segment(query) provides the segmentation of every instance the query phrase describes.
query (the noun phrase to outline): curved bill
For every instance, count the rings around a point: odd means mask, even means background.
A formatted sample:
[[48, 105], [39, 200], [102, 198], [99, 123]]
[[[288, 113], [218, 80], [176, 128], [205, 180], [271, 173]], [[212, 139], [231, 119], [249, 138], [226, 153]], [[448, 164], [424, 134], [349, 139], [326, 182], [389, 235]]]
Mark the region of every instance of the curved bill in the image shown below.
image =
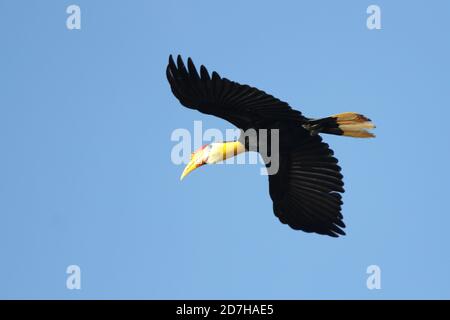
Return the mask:
[[191, 159], [187, 165], [186, 166], [180, 178], [180, 181], [184, 179], [189, 173], [193, 171], [197, 168], [205, 164], [206, 162], [203, 161], [203, 150], [200, 150], [192, 154]]

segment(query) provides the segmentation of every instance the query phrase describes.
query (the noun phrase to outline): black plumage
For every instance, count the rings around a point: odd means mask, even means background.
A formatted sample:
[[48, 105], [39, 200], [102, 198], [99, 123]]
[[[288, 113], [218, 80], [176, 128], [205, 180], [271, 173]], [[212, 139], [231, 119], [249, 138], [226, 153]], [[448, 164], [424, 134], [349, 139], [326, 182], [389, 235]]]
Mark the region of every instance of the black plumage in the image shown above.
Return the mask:
[[[301, 112], [293, 109], [286, 103], [254, 87], [237, 83], [221, 77], [215, 71], [210, 74], [202, 64], [198, 73], [191, 59], [187, 59], [187, 68], [179, 55], [176, 64], [171, 55], [166, 72], [172, 92], [183, 106], [225, 119], [241, 129], [278, 129], [280, 137], [280, 166], [277, 173], [269, 176], [269, 191], [273, 204], [274, 213], [282, 223], [287, 224], [294, 229], [337, 237], [346, 233], [341, 229], [345, 228], [341, 211], [342, 202], [341, 195], [344, 191], [341, 170], [333, 152], [317, 133], [309, 125], [317, 123], [303, 116]], [[336, 125], [333, 130], [339, 130]]]

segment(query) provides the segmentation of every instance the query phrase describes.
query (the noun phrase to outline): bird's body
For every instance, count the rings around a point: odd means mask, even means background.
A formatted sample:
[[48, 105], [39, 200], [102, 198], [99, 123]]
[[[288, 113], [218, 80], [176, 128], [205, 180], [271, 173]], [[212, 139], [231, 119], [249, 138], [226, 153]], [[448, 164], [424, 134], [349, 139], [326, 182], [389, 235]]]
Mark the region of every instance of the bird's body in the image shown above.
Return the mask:
[[[205, 146], [195, 152], [191, 161], [183, 173], [182, 178], [196, 168], [204, 164], [211, 164], [246, 151], [272, 150], [272, 133], [276, 132], [278, 168], [274, 174], [269, 174], [269, 191], [273, 204], [274, 213], [281, 221], [294, 229], [323, 234], [335, 237], [346, 234], [342, 230], [345, 226], [342, 220], [341, 208], [342, 202], [340, 193], [344, 192], [341, 171], [333, 152], [318, 134], [325, 133], [365, 138], [374, 136], [366, 130], [374, 127], [368, 118], [356, 113], [348, 112], [320, 119], [308, 119], [300, 112], [291, 108], [288, 104], [258, 89], [222, 78], [215, 72], [210, 75], [204, 66], [201, 66], [199, 75], [191, 59], [188, 59], [187, 69], [179, 55], [176, 64], [170, 56], [167, 71], [167, 77], [173, 93], [184, 106], [225, 119], [240, 128], [243, 132], [238, 141], [215, 143]], [[248, 139], [247, 132], [253, 132], [254, 139]], [[263, 129], [265, 135], [259, 134]]]

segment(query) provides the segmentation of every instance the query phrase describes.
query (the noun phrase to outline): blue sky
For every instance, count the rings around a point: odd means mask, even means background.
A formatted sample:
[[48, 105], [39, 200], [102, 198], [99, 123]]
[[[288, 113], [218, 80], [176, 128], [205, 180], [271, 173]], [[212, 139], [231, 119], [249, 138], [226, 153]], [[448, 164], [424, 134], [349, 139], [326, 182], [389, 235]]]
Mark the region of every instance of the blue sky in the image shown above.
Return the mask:
[[[0, 1], [0, 148], [0, 298], [121, 298], [156, 299], [171, 298], [336, 299], [450, 298], [450, 260], [448, 252], [450, 215], [447, 201], [449, 182], [450, 52], [448, 15], [450, 7], [449, 1], [236, 1], [17, 1]], [[171, 163], [171, 133], [178, 128], [193, 129], [193, 120], [203, 120], [203, 128], [233, 128], [229, 123], [181, 107], [170, 91], [164, 72], [170, 53], [187, 56], [228, 78], [266, 90], [313, 118], [345, 111], [356, 111], [368, 115], [377, 125], [377, 139], [365, 140], [325, 136], [343, 166], [346, 187], [343, 210], [348, 235], [338, 239], [297, 232], [280, 223], [272, 211], [266, 176], [261, 176], [257, 165], [204, 167], [179, 183], [182, 167]], [[66, 7], [72, 4], [80, 5], [82, 15], [81, 30], [66, 29]], [[366, 29], [366, 8], [372, 3], [381, 7], [382, 30]], [[73, 264], [81, 266], [81, 290], [66, 289], [66, 267]], [[381, 268], [381, 290], [366, 289], [366, 268], [374, 263]]]

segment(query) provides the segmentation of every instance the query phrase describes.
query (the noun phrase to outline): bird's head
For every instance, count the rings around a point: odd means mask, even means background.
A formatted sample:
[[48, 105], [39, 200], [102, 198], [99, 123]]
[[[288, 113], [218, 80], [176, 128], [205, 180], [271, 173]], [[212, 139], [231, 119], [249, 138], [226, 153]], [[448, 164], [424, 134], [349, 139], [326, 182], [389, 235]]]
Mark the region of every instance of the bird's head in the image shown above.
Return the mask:
[[189, 162], [186, 166], [179, 180], [181, 180], [191, 172], [196, 169], [206, 164], [213, 164], [226, 159], [234, 156], [244, 151], [243, 145], [236, 141], [231, 142], [213, 143], [205, 145], [201, 147], [191, 154], [191, 158]]

